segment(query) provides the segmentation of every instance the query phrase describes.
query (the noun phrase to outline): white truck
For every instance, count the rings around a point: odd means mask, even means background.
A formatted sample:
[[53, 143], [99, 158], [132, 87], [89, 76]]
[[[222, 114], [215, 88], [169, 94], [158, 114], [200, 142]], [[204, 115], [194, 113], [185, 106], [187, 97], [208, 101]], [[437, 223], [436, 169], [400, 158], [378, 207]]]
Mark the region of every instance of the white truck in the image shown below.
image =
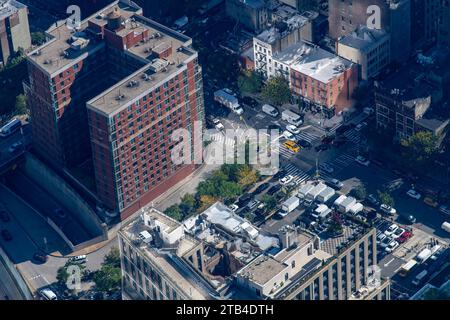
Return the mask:
[[360, 203], [359, 202], [355, 203], [349, 210], [349, 213], [353, 215], [356, 215], [364, 209], [364, 206]]
[[356, 199], [352, 197], [347, 197], [346, 199], [342, 201], [343, 202], [338, 205], [338, 211], [342, 213], [346, 213], [350, 211], [350, 210], [356, 203]]
[[432, 255], [432, 251], [430, 249], [426, 248], [417, 254], [417, 255], [415, 259], [419, 264], [423, 263]]
[[315, 186], [306, 196], [306, 199], [313, 200], [313, 201], [317, 199], [318, 195], [326, 189], [327, 187], [326, 185], [320, 182], [320, 183]]
[[298, 197], [294, 196], [288, 199], [283, 203], [281, 208], [283, 212], [289, 213], [291, 212], [299, 206], [300, 202]]
[[328, 187], [322, 191], [317, 197], [317, 200], [322, 203], [324, 203], [328, 201], [329, 199], [335, 195], [335, 191], [333, 188], [329, 187]]
[[450, 233], [450, 223], [448, 222], [443, 222], [441, 226], [442, 229], [449, 233]]
[[302, 125], [303, 122], [300, 115], [289, 110], [284, 110], [282, 113], [282, 120], [283, 120], [289, 123], [298, 127], [298, 126]]
[[314, 188], [314, 185], [312, 183], [308, 183], [304, 185], [298, 190], [298, 192], [297, 196], [301, 199], [304, 199], [309, 192]]
[[243, 110], [241, 106], [240, 108], [239, 102], [237, 98], [231, 94], [223, 90], [217, 90], [214, 94], [214, 100], [228, 108], [235, 113], [239, 115], [243, 115]]
[[262, 111], [267, 114], [273, 117], [277, 117], [279, 115], [279, 111], [274, 107], [270, 105], [266, 104], [265, 103], [262, 107]]
[[312, 213], [311, 215], [314, 219], [319, 220], [325, 220], [332, 211], [329, 207], [324, 204], [321, 204], [317, 206], [317, 207]]

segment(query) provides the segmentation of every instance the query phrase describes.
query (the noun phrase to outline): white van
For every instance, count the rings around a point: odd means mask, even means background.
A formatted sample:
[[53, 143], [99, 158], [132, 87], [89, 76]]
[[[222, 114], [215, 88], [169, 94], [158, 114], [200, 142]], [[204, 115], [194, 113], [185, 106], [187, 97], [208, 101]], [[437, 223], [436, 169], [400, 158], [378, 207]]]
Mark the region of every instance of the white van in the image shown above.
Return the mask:
[[57, 297], [57, 295], [51, 290], [47, 288], [45, 289], [40, 290], [40, 295], [46, 300], [58, 300]]
[[262, 111], [267, 114], [273, 117], [277, 117], [279, 115], [279, 111], [274, 107], [270, 105], [266, 104], [265, 103], [262, 107]]
[[449, 233], [450, 233], [450, 223], [448, 222], [443, 222], [443, 224], [441, 226], [442, 229]]
[[289, 110], [284, 110], [282, 113], [282, 119], [290, 124], [294, 125], [298, 127], [303, 124], [302, 118], [300, 115], [293, 112]]
[[69, 258], [68, 262], [69, 260], [69, 262], [78, 263], [83, 263], [87, 262], [87, 256], [85, 255], [78, 255], [80, 256], [76, 256]]

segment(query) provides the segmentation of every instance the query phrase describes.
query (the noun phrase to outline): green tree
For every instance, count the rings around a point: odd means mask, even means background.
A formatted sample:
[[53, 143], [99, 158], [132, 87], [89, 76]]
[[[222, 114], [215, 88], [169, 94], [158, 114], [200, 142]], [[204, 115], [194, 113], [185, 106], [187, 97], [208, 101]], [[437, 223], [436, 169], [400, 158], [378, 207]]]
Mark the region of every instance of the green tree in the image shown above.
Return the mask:
[[105, 293], [110, 292], [116, 292], [120, 290], [121, 286], [121, 279], [122, 275], [121, 273], [121, 269], [108, 264], [101, 266], [101, 269], [96, 272], [93, 277], [93, 280], [95, 284], [95, 289], [96, 291]]
[[413, 166], [417, 166], [420, 167], [428, 164], [431, 159], [438, 153], [439, 149], [439, 143], [438, 139], [432, 132], [424, 131], [420, 131], [415, 134], [409, 138], [401, 140], [401, 144], [405, 149], [405, 156]]
[[258, 175], [257, 171], [248, 166], [246, 166], [240, 168], [237, 174], [238, 182], [240, 185], [245, 187], [248, 186], [255, 184], [258, 180]]
[[187, 194], [182, 197], [181, 202], [179, 206], [184, 216], [186, 216], [192, 214], [197, 208], [197, 202], [193, 194]]
[[39, 46], [46, 42], [46, 36], [44, 32], [35, 32], [31, 33], [31, 41], [33, 45]]
[[389, 193], [385, 192], [378, 191], [378, 196], [380, 200], [381, 203], [393, 207], [395, 206], [395, 202], [394, 199]]
[[272, 104], [279, 106], [290, 101], [291, 95], [289, 85], [286, 79], [282, 76], [276, 76], [269, 79], [265, 85], [262, 90], [262, 95], [265, 100]]
[[180, 205], [174, 204], [166, 209], [164, 212], [166, 215], [178, 221], [181, 221], [183, 218], [183, 214], [179, 206]]
[[242, 195], [242, 187], [236, 183], [234, 182], [229, 181], [225, 181], [220, 184], [220, 185], [217, 191], [218, 191], [218, 197], [222, 200], [229, 200], [237, 198], [241, 193]]
[[359, 200], [365, 200], [365, 199], [367, 196], [367, 191], [364, 185], [360, 185], [358, 186], [352, 190], [352, 194]]
[[261, 199], [262, 203], [264, 203], [266, 211], [269, 212], [275, 209], [277, 205], [277, 202], [275, 198], [274, 197], [267, 194], [264, 194]]
[[25, 95], [23, 94], [21, 94], [16, 97], [15, 106], [15, 114], [20, 115], [26, 114], [28, 112], [27, 105], [27, 100]]
[[237, 81], [238, 87], [241, 93], [245, 94], [246, 93], [256, 93], [260, 91], [262, 86], [262, 79], [260, 74], [254, 71], [243, 71], [239, 76]]
[[112, 247], [109, 253], [105, 256], [104, 260], [104, 264], [110, 265], [114, 267], [120, 268], [121, 263], [120, 256], [120, 252], [118, 248], [119, 247], [113, 246], [115, 247]]

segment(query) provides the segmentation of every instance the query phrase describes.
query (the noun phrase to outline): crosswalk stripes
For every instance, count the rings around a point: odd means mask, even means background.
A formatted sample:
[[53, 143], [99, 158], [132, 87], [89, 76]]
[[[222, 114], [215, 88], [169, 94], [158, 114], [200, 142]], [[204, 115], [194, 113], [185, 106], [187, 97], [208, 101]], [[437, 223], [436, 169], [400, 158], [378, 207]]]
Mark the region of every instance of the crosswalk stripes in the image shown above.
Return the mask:
[[287, 175], [291, 175], [295, 178], [294, 179], [293, 181], [297, 184], [299, 184], [311, 178], [311, 176], [307, 173], [303, 171], [291, 164], [288, 164], [285, 168]]
[[307, 141], [312, 144], [314, 144], [316, 141], [320, 140], [320, 136], [315, 135], [310, 133], [305, 132], [301, 132], [296, 136], [299, 138]]
[[348, 139], [349, 140], [354, 143], [359, 143], [361, 138], [360, 135], [361, 134], [353, 129], [348, 131], [344, 134]]
[[331, 128], [329, 132], [333, 134], [335, 133], [337, 129], [343, 125], [344, 124], [340, 123]]

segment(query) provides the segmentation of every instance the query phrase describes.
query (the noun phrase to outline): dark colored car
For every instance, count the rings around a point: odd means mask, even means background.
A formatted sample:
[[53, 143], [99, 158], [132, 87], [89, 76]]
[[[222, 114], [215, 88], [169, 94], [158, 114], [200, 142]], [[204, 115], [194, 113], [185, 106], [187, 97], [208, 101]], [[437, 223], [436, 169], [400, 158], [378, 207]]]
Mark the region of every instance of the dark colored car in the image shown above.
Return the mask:
[[270, 184], [268, 183], [264, 183], [262, 184], [256, 188], [256, 191], [255, 189], [254, 194], [258, 194], [269, 188]]
[[330, 144], [335, 140], [335, 136], [327, 136], [323, 138], [322, 141], [323, 144]]
[[282, 186], [279, 184], [272, 186], [267, 192], [268, 195], [273, 195], [279, 191], [281, 190]]
[[10, 221], [10, 218], [8, 214], [5, 210], [0, 210], [0, 218], [2, 222], [6, 222], [5, 223]]
[[278, 180], [283, 177], [285, 176], [285, 174], [284, 170], [280, 170], [274, 175], [273, 175], [272, 179], [274, 180]]
[[33, 259], [37, 262], [41, 263], [45, 263], [48, 259], [48, 257], [45, 253], [39, 252], [38, 252], [33, 255]]
[[339, 147], [344, 145], [349, 141], [345, 138], [339, 138], [334, 140], [333, 140], [332, 144], [333, 146], [338, 148]]
[[244, 207], [249, 203], [253, 196], [250, 194], [245, 194], [239, 198], [237, 205], [240, 207]]
[[330, 146], [326, 144], [322, 144], [320, 145], [316, 147], [315, 146], [315, 151], [319, 152], [320, 151], [324, 151], [329, 149], [330, 147]]
[[310, 149], [312, 146], [312, 144], [306, 140], [302, 139], [299, 139], [297, 142], [297, 144], [303, 148], [308, 149]]
[[258, 102], [254, 99], [250, 97], [243, 97], [241, 100], [243, 104], [247, 105], [248, 106], [253, 109], [256, 109], [258, 106]]
[[11, 241], [13, 238], [11, 234], [8, 230], [5, 229], [1, 231], [1, 235], [5, 241]]

